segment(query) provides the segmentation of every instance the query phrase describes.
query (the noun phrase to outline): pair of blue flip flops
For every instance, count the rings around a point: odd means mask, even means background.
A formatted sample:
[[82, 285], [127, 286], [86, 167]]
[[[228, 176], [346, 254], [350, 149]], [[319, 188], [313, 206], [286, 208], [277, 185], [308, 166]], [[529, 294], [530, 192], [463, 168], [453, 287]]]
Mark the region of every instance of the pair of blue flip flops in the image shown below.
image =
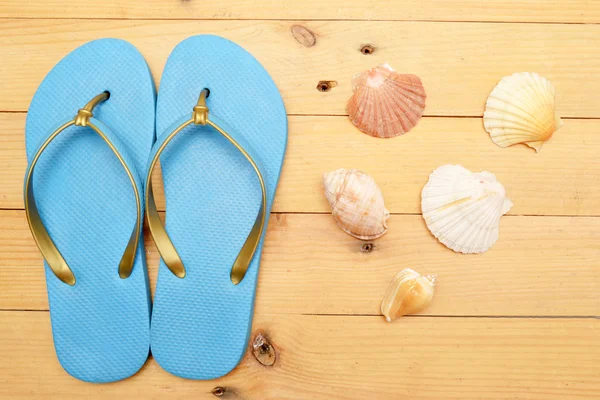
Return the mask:
[[[265, 231], [286, 148], [287, 120], [282, 98], [268, 73], [250, 54], [232, 42], [216, 36], [201, 35], [186, 39], [175, 48], [166, 63], [157, 97], [151, 74], [143, 57], [130, 43], [115, 39], [100, 39], [79, 47], [58, 63], [41, 83], [31, 103], [26, 122], [26, 145], [29, 167], [26, 174], [25, 203], [32, 233], [44, 257], [53, 336], [58, 359], [66, 371], [78, 379], [93, 382], [112, 382], [131, 376], [143, 366], [151, 349], [155, 359], [167, 372], [190, 379], [213, 379], [229, 373], [243, 357], [249, 338], [258, 272]], [[146, 260], [141, 229], [145, 207], [157, 216], [146, 180], [153, 156], [160, 160], [166, 201], [166, 225], [155, 222], [152, 232], [162, 256], [153, 306], [150, 299]], [[233, 268], [246, 251], [247, 262], [242, 275], [234, 279]]]

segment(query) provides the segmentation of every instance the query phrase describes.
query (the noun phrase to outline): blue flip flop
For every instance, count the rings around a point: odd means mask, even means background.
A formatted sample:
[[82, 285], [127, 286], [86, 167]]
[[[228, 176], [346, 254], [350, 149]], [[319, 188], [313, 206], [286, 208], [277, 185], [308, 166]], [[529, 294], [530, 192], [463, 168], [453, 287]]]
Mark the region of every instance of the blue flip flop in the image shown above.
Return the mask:
[[55, 66], [40, 85], [31, 102], [26, 121], [26, 148], [29, 165], [25, 177], [25, 208], [32, 234], [45, 260], [45, 269], [53, 337], [57, 356], [61, 365], [72, 377], [91, 382], [112, 382], [131, 376], [140, 369], [148, 357], [150, 337], [150, 304], [145, 256], [141, 230], [143, 219], [143, 184], [139, 174], [145, 167], [154, 139], [155, 93], [153, 81], [145, 60], [132, 45], [122, 40], [102, 39], [85, 44], [68, 55]]
[[260, 258], [268, 219], [285, 153], [287, 138], [287, 118], [283, 102], [277, 87], [260, 63], [239, 46], [221, 37], [204, 35], [189, 38], [178, 45], [171, 54], [164, 69], [157, 101], [157, 139], [149, 164], [149, 176], [158, 158], [162, 169], [166, 201], [166, 231], [159, 219], [150, 188], [147, 194], [148, 223], [162, 258], [159, 270], [151, 324], [151, 351], [159, 365], [172, 374], [189, 379], [212, 379], [225, 375], [239, 363], [244, 354], [249, 338]]

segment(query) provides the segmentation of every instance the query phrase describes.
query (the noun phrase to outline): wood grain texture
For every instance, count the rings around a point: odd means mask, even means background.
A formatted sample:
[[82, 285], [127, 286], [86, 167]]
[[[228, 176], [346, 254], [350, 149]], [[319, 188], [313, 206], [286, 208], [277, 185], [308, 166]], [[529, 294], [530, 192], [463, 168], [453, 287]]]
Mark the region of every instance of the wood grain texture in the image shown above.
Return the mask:
[[[436, 293], [432, 305], [424, 311], [424, 315], [531, 316], [600, 316], [600, 250], [597, 245], [600, 240], [600, 218], [538, 217], [506, 217], [502, 220], [500, 240], [490, 251], [481, 255], [461, 255], [448, 250], [429, 234], [420, 216], [393, 216], [389, 223], [390, 231], [375, 243], [375, 249], [369, 253], [362, 250], [363, 243], [340, 231], [329, 215], [279, 214], [271, 218], [262, 260], [255, 311], [265, 314], [360, 314], [379, 315], [381, 300], [390, 281], [401, 268], [410, 267], [422, 272], [438, 274]], [[0, 211], [0, 309], [31, 310], [48, 310], [42, 259], [30, 235], [23, 211]], [[159, 255], [146, 231], [146, 248], [151, 286], [155, 285]]]
[[307, 4], [293, 0], [264, 0], [259, 3], [253, 0], [240, 0], [225, 3], [219, 0], [197, 1], [157, 0], [91, 0], [76, 3], [66, 0], [47, 0], [43, 2], [25, 2], [17, 0], [1, 0], [0, 5], [0, 17], [25, 18], [81, 18], [142, 19], [149, 18], [172, 19], [263, 19], [370, 20], [478, 21], [556, 22], [565, 23], [600, 23], [600, 4], [594, 1], [576, 0], [489, 0], [484, 2], [477, 0], [404, 0], [400, 3], [393, 0], [363, 0], [359, 2], [353, 2], [346, 0], [331, 0]]
[[[286, 0], [187, 0], [136, 0], [42, 1], [0, 0], [0, 237], [0, 399], [184, 399], [215, 399], [213, 388], [224, 387], [223, 400], [478, 399], [559, 400], [600, 399], [600, 134], [600, 9], [600, 1], [572, 0], [337, 0], [313, 2]], [[58, 61], [84, 42], [105, 37], [123, 38], [136, 46], [147, 60], [158, 85], [168, 55], [179, 41], [196, 34], [218, 34], [241, 44], [266, 67], [281, 91], [289, 114], [290, 134], [287, 154], [262, 257], [253, 332], [264, 331], [279, 352], [274, 367], [263, 367], [249, 352], [238, 367], [225, 378], [204, 382], [184, 380], [167, 374], [151, 359], [133, 378], [106, 386], [79, 382], [62, 371], [54, 353], [42, 259], [28, 231], [21, 194], [25, 165], [24, 136], [25, 112], [38, 84]], [[502, 219], [499, 243], [483, 255], [457, 255], [431, 237], [420, 215], [420, 191], [434, 167], [453, 162], [475, 170], [493, 171], [516, 206]], [[558, 111], [566, 123], [538, 154], [522, 145], [503, 150], [492, 143], [483, 129], [481, 117], [488, 94], [502, 77], [522, 70], [540, 73], [556, 86]], [[426, 116], [407, 136], [380, 141], [357, 132], [345, 115], [353, 74], [387, 61], [399, 71], [420, 75], [428, 94]], [[369, 252], [335, 225], [321, 190], [321, 173], [341, 167], [358, 168], [372, 174], [383, 190], [387, 208], [393, 212], [387, 233]], [[439, 275], [433, 304], [421, 314], [387, 324], [379, 314], [380, 301], [392, 277], [405, 266]], [[156, 281], [158, 254], [146, 231], [146, 248], [152, 292]], [[310, 47], [297, 41], [290, 31], [295, 24], [310, 30]], [[158, 173], [154, 178], [159, 208], [164, 211], [164, 197]], [[316, 87], [320, 80], [337, 82], [329, 92], [319, 92]], [[369, 56], [359, 51], [367, 43], [375, 49]]]
[[[307, 48], [296, 41], [289, 30], [295, 21], [175, 21], [153, 20], [0, 20], [0, 46], [2, 53], [0, 80], [4, 93], [11, 94], [0, 98], [0, 111], [25, 111], [36, 88], [51, 68], [74, 48], [88, 41], [109, 35], [131, 41], [145, 56], [158, 84], [167, 57], [176, 44], [193, 34], [217, 33], [235, 41], [254, 55], [268, 70], [281, 91], [289, 114], [345, 114], [345, 105], [351, 93], [351, 76], [381, 63], [388, 62], [399, 71], [419, 74], [428, 94], [426, 115], [469, 116], [482, 116], [485, 102], [491, 90], [502, 77], [520, 71], [534, 71], [549, 79], [557, 88], [558, 113], [564, 117], [600, 117], [600, 80], [589, 78], [600, 74], [600, 25], [468, 23], [336, 21], [308, 22], [303, 24], [317, 35], [317, 45]], [[329, 92], [320, 92], [315, 88], [320, 80], [334, 80], [339, 84]], [[364, 56], [359, 49], [368, 42], [376, 48], [372, 55]]]
[[[289, 120], [289, 135], [288, 150], [273, 210], [277, 212], [329, 212], [330, 208], [323, 195], [321, 173], [342, 167], [362, 169], [374, 177], [384, 193], [387, 208], [394, 213], [420, 213], [420, 193], [431, 171], [446, 163], [461, 164], [474, 171], [486, 170], [495, 173], [515, 205], [509, 212], [513, 215], [600, 215], [600, 185], [592, 183], [600, 181], [600, 120], [567, 120], [564, 125], [544, 147], [540, 153], [521, 145], [503, 149], [493, 144], [484, 130], [480, 118], [455, 119], [445, 118], [424, 118], [413, 131], [402, 137], [386, 140], [376, 139], [360, 133], [345, 117], [291, 116]], [[25, 118], [24, 114], [0, 113], [0, 172], [4, 178], [0, 181], [0, 208], [23, 208], [22, 185], [26, 164], [24, 145], [24, 133]], [[159, 209], [164, 210], [164, 195], [159, 172], [153, 180]]]
[[600, 370], [599, 321], [587, 319], [479, 319], [457, 318], [408, 318], [394, 324], [388, 324], [380, 317], [295, 316], [257, 314], [254, 320], [254, 330], [264, 330], [278, 351], [278, 359], [273, 367], [263, 367], [248, 352], [240, 365], [226, 377], [211, 381], [193, 381], [176, 378], [163, 371], [152, 359], [135, 377], [114, 384], [92, 385], [77, 381], [66, 374], [57, 362], [52, 343], [49, 318], [47, 312], [0, 312], [0, 347], [6, 362], [0, 363], [0, 396], [9, 399], [106, 399], [125, 398], [162, 399], [215, 399], [211, 392], [217, 386], [225, 388], [225, 399], [263, 400], [298, 399], [441, 399], [597, 399], [600, 394]]

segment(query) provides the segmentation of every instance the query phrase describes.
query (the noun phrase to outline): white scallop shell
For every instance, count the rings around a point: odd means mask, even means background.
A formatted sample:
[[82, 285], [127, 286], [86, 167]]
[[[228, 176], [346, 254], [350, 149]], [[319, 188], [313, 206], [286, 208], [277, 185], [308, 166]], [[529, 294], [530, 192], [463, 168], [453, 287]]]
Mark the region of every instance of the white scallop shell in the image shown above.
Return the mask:
[[481, 253], [487, 250], [498, 240], [500, 217], [508, 212], [513, 204], [506, 196], [504, 187], [498, 182], [493, 174], [486, 171], [474, 173], [459, 165], [444, 165], [439, 167], [431, 174], [428, 182], [422, 190], [422, 213], [428, 228], [439, 241], [454, 251], [464, 253]]
[[523, 143], [539, 151], [545, 141], [549, 139], [555, 131], [564, 124], [555, 111], [555, 88], [549, 81], [535, 73], [523, 72], [504, 77], [492, 91], [487, 101], [483, 119], [485, 128], [494, 143], [501, 147], [507, 147], [519, 143]]
[[371, 240], [381, 237], [387, 230], [387, 220], [390, 214], [385, 208], [382, 193], [372, 177], [355, 169], [350, 170], [340, 169], [322, 175], [325, 189], [325, 195], [332, 209], [332, 214], [339, 227], [352, 236], [364, 240]]

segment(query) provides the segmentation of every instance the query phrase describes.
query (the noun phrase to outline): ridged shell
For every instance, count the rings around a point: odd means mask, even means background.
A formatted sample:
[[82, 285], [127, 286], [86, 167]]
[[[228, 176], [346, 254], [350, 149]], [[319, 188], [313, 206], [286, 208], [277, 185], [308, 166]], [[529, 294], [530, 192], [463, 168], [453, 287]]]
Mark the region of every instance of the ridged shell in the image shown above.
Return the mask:
[[381, 305], [381, 311], [387, 322], [391, 322], [396, 319], [402, 316], [419, 312], [428, 306], [433, 298], [435, 278], [432, 276], [423, 276], [410, 268], [406, 268], [401, 271], [394, 277], [387, 290]]
[[494, 143], [501, 147], [507, 147], [519, 143], [523, 143], [539, 151], [545, 141], [549, 139], [557, 129], [564, 124], [555, 111], [555, 88], [549, 81], [535, 73], [523, 72], [504, 77], [492, 91], [486, 103], [486, 109], [484, 113], [484, 126]]
[[425, 109], [426, 94], [420, 78], [414, 75], [396, 73], [389, 65], [385, 64], [356, 75], [353, 79], [353, 94], [347, 105], [347, 110], [352, 123], [365, 133], [374, 137], [387, 138], [398, 136], [410, 131], [419, 121]]
[[382, 193], [372, 177], [355, 169], [350, 170], [340, 169], [323, 175], [325, 195], [332, 209], [332, 214], [338, 226], [347, 233], [354, 237], [364, 240], [371, 240], [381, 237], [387, 230], [386, 222], [389, 217], [389, 211], [385, 209]]
[[459, 165], [444, 165], [439, 167], [431, 174], [428, 182], [422, 190], [422, 213], [428, 228], [439, 241], [454, 251], [464, 253], [480, 253], [486, 251], [497, 241], [499, 234], [499, 223], [500, 217], [509, 211], [513, 204], [506, 196], [504, 187], [498, 182], [493, 174], [486, 171], [474, 173]]

